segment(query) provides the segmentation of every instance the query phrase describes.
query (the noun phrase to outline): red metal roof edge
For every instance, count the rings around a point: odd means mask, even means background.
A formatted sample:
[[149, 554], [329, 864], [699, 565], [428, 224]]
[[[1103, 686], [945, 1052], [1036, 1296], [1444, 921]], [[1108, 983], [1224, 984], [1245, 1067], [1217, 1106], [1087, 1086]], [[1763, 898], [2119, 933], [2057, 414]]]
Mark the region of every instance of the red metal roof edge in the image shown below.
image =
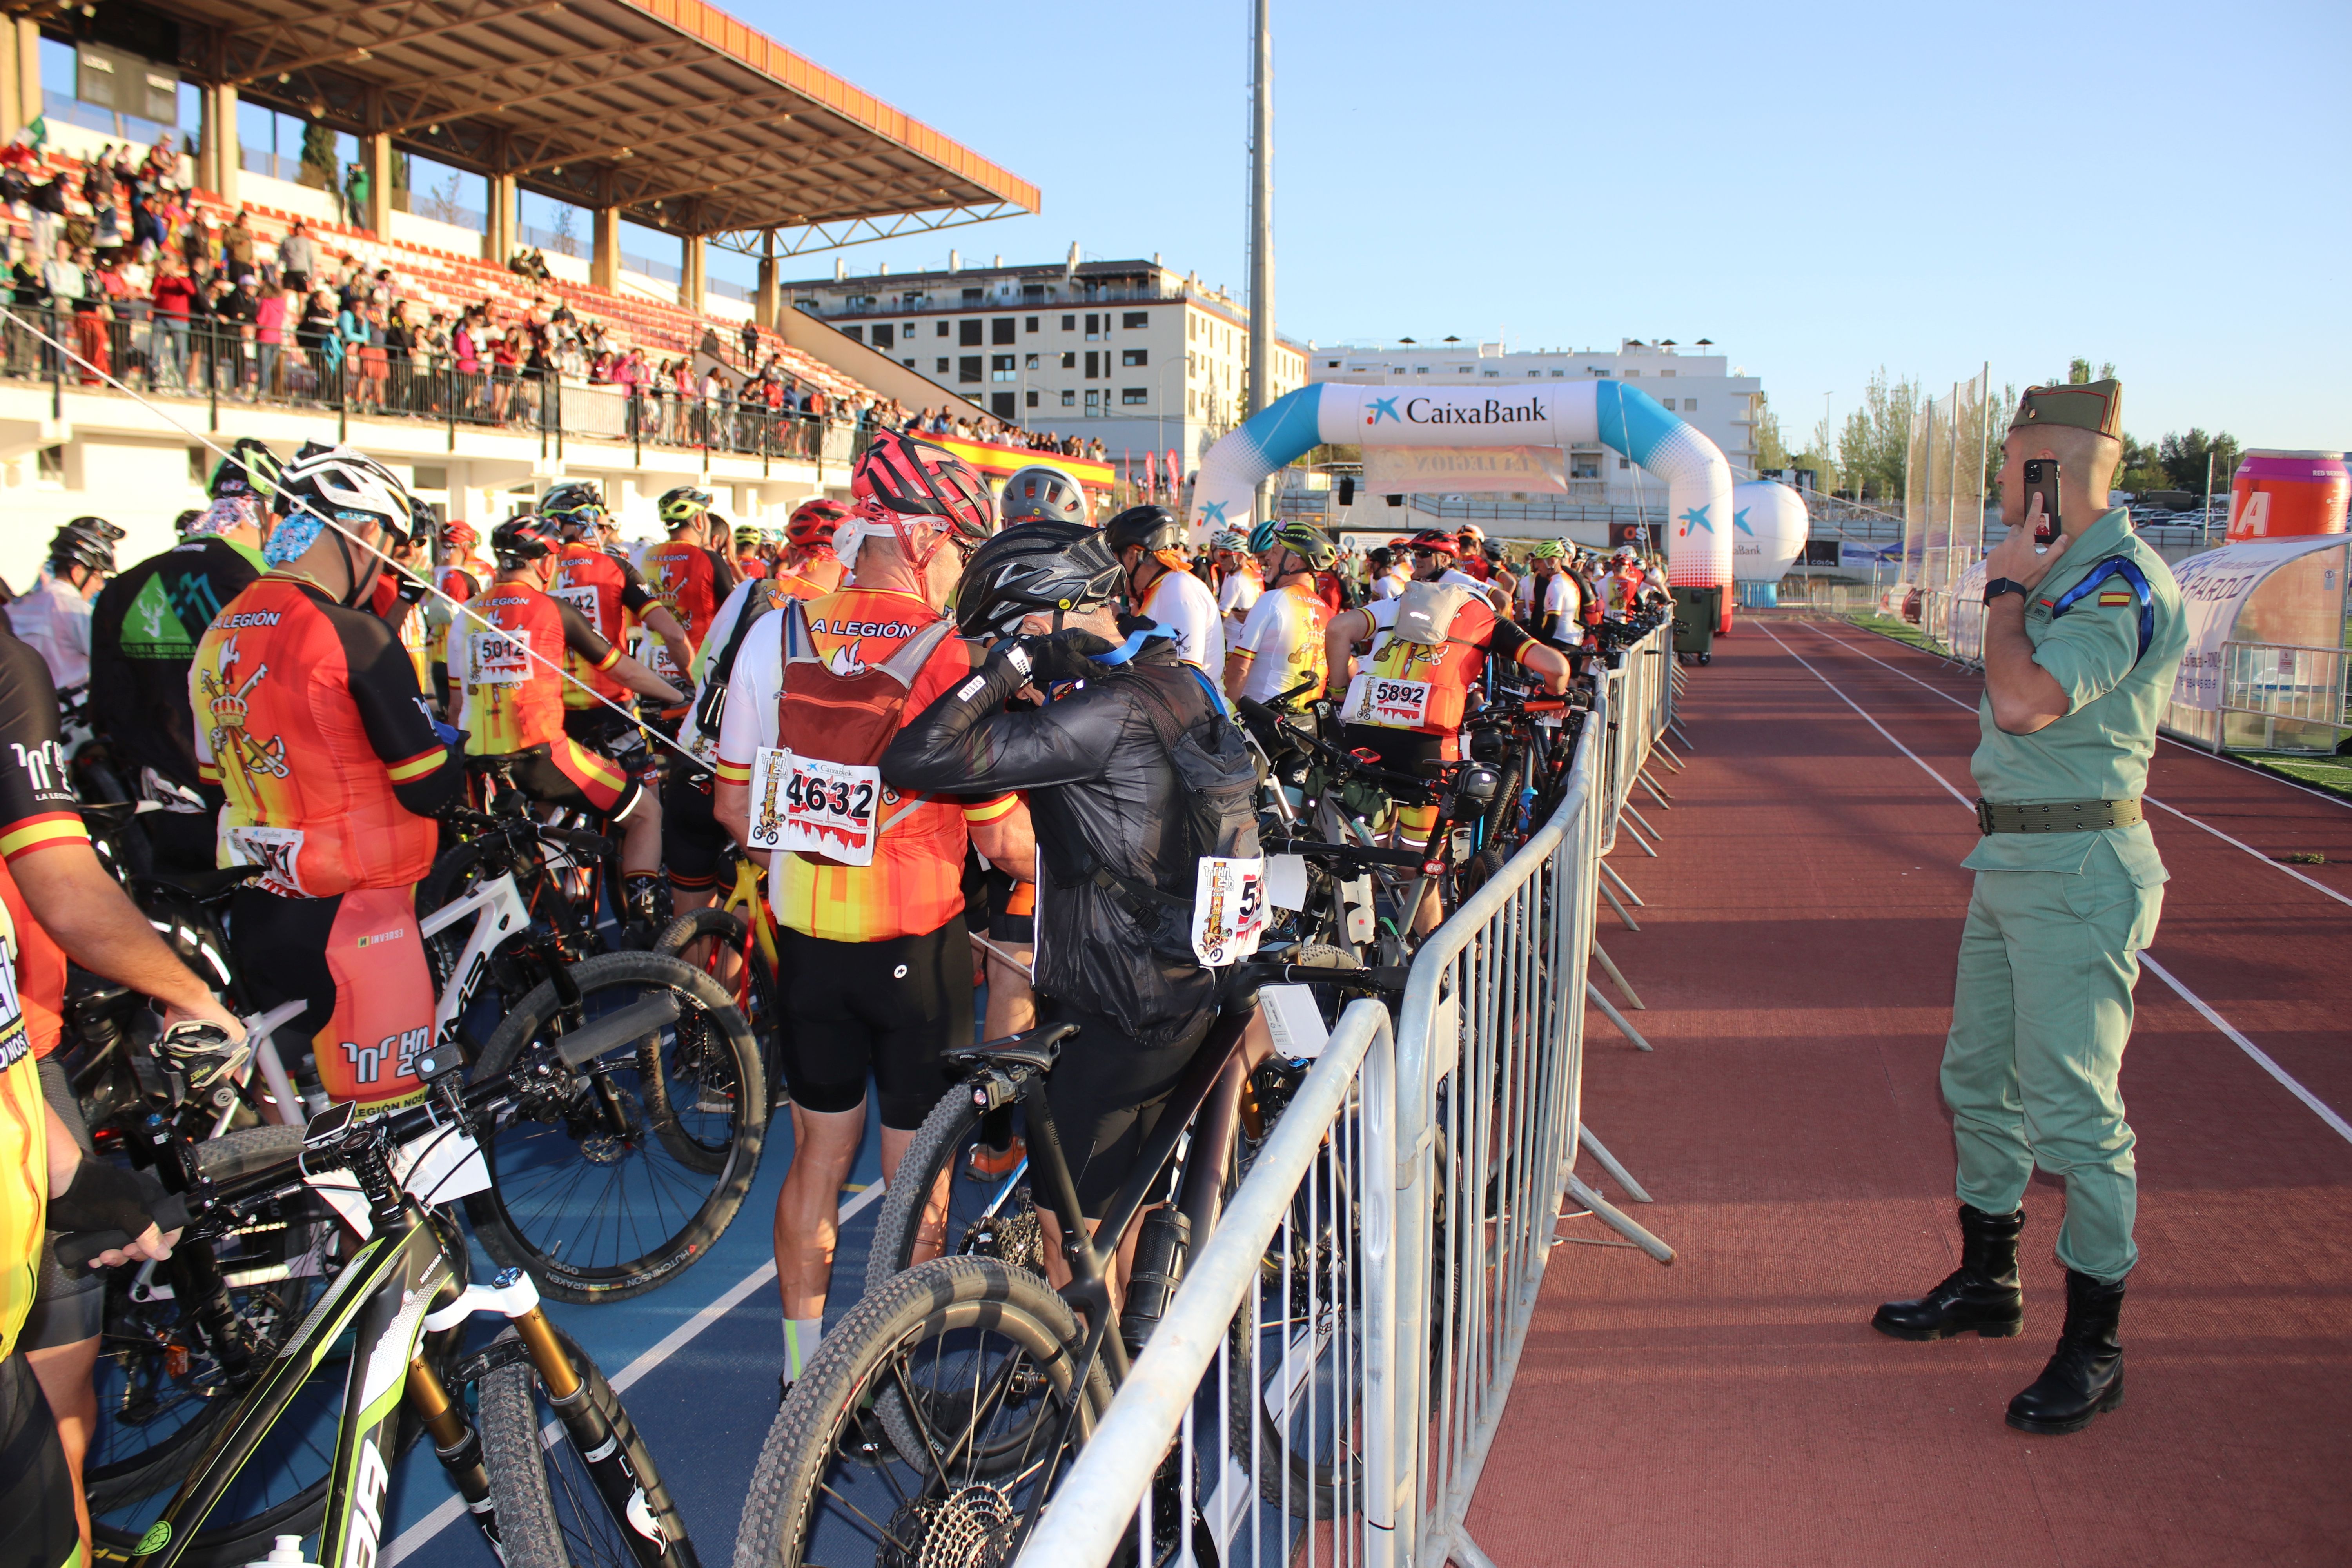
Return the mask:
[[901, 145], [1034, 214], [1041, 209], [1038, 188], [781, 45], [740, 20], [699, 0], [621, 0], [625, 3], [688, 33], [862, 126]]

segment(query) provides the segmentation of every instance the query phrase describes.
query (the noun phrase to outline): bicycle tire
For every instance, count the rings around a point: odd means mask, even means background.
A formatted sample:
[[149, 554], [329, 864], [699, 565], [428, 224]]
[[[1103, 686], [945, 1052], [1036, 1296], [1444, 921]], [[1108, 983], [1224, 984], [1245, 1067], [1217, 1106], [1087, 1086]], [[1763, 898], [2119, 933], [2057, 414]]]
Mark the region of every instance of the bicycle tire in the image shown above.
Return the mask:
[[673, 918], [656, 939], [650, 951], [678, 958], [695, 969], [704, 967], [685, 959], [684, 950], [698, 940], [713, 940], [720, 948], [744, 952], [745, 989], [751, 1007], [745, 1016], [759, 1045], [769, 1087], [772, 1112], [790, 1096], [782, 1071], [782, 1031], [787, 1023], [782, 1006], [779, 976], [747, 944], [749, 929], [743, 918], [711, 906]]
[[[928, 1115], [898, 1165], [898, 1179], [887, 1185], [868, 1251], [866, 1290], [870, 1295], [911, 1266], [925, 1199], [944, 1174], [952, 1182], [952, 1170], [977, 1128], [982, 1113], [972, 1104], [971, 1091], [959, 1085], [947, 1092]], [[956, 1244], [951, 1215], [948, 1246]]]
[[[1108, 1402], [1109, 1389], [1098, 1357], [1081, 1381], [1072, 1364], [1083, 1337], [1066, 1303], [1035, 1275], [983, 1258], [942, 1258], [904, 1272], [865, 1296], [824, 1339], [768, 1430], [746, 1498], [734, 1560], [737, 1568], [801, 1568], [828, 1473], [837, 1458], [845, 1466], [888, 1465], [888, 1438], [848, 1432], [863, 1417], [865, 1401], [902, 1347], [978, 1327], [1001, 1335], [1031, 1357], [1053, 1408], [1036, 1413], [1040, 1423], [1076, 1411], [1071, 1447], [1081, 1447]], [[850, 1446], [863, 1448], [866, 1458], [844, 1456]], [[919, 1549], [904, 1553], [906, 1562], [923, 1561]]]
[[[603, 954], [569, 968], [584, 1003], [602, 991], [666, 990], [677, 998], [681, 1014], [668, 1031], [674, 1056], [665, 1058], [663, 1033], [646, 1036], [632, 1057], [618, 1052], [604, 1059], [608, 1073], [635, 1072], [638, 1088], [615, 1085], [615, 1093], [639, 1101], [664, 1156], [708, 1180], [708, 1190], [688, 1213], [668, 1221], [664, 1239], [635, 1257], [583, 1265], [558, 1256], [579, 1229], [550, 1249], [532, 1238], [532, 1226], [513, 1213], [517, 1167], [562, 1153], [552, 1144], [523, 1149], [507, 1135], [520, 1126], [551, 1127], [571, 1134], [572, 1158], [617, 1167], [621, 1159], [646, 1156], [649, 1181], [677, 1180], [659, 1173], [646, 1141], [623, 1138], [583, 1150], [593, 1137], [572, 1114], [593, 1091], [587, 1072], [581, 1073], [564, 1121], [535, 1122], [509, 1109], [483, 1142], [493, 1176], [490, 1189], [465, 1199], [478, 1238], [493, 1259], [530, 1272], [543, 1294], [577, 1305], [623, 1300], [657, 1287], [704, 1256], [730, 1225], [757, 1171], [768, 1118], [765, 1080], [756, 1043], [725, 992], [709, 976], [667, 955], [632, 952]], [[678, 1107], [668, 1092], [668, 1068], [674, 1061], [698, 1072], [698, 1093], [723, 1095], [730, 1132], [721, 1153], [708, 1171], [668, 1152], [677, 1138], [658, 1127], [661, 1118], [722, 1113]], [[560, 1009], [551, 980], [533, 989], [491, 1036], [471, 1074], [475, 1081], [509, 1071], [527, 1045], [542, 1038]], [[601, 1227], [613, 1220], [617, 1246], [620, 1228], [641, 1237], [642, 1226], [609, 1211], [614, 1179], [600, 1200], [574, 1212]], [[566, 1201], [577, 1194], [569, 1188], [552, 1196]]]
[[[632, 1568], [635, 1562], [624, 1535], [632, 1529], [626, 1518], [615, 1519], [584, 1468], [568, 1429], [562, 1426], [514, 1329], [509, 1326], [494, 1340], [488, 1354], [490, 1366], [477, 1384], [479, 1429], [506, 1568]], [[669, 1542], [687, 1543], [686, 1529], [646, 1444], [600, 1369], [574, 1341], [556, 1331], [588, 1399], [607, 1419], [644, 1491], [646, 1507]], [[541, 1436], [552, 1424], [557, 1436], [551, 1445]], [[692, 1563], [690, 1545], [681, 1560]]]

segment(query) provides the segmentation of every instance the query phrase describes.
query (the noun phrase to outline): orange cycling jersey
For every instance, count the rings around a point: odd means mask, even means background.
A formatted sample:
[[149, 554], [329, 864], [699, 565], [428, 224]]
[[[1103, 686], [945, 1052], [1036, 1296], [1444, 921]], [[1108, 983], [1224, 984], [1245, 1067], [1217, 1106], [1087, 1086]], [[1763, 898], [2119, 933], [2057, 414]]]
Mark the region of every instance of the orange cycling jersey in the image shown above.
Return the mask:
[[258, 578], [224, 608], [199, 641], [189, 676], [200, 775], [227, 793], [219, 827], [221, 866], [262, 865], [261, 887], [286, 896], [330, 897], [355, 888], [406, 887], [431, 868], [438, 831], [430, 816], [463, 779], [434, 730], [409, 658], [381, 617], [341, 605], [306, 580], [281, 571]]
[[[707, 636], [716, 614], [734, 586], [735, 574], [721, 555], [704, 547], [678, 541], [648, 547], [642, 559], [643, 570], [652, 593], [679, 620], [690, 647], [698, 648]], [[654, 670], [676, 685], [685, 685], [661, 639], [650, 637], [647, 662]]]
[[[1388, 630], [1379, 631], [1373, 654], [1358, 679], [1361, 689], [1352, 689], [1342, 716], [1350, 721], [1430, 735], [1453, 736], [1460, 728], [1469, 689], [1479, 680], [1490, 653], [1510, 658], [1533, 639], [1517, 624], [1499, 618], [1486, 601], [1465, 594], [1445, 627], [1443, 642], [1429, 644], [1404, 640]], [[1402, 605], [1401, 599], [1381, 602], [1383, 606]]]
[[[642, 615], [656, 600], [640, 574], [627, 561], [592, 545], [573, 543], [562, 552], [551, 595], [575, 608], [605, 643], [620, 647], [625, 640], [627, 614]], [[634, 694], [621, 683], [576, 653], [566, 652], [564, 668], [581, 685], [565, 683], [562, 699], [568, 708], [585, 709], [597, 705], [592, 694], [625, 704], [634, 701]]]
[[620, 658], [619, 649], [604, 640], [573, 607], [522, 583], [499, 584], [467, 604], [457, 623], [450, 679], [460, 689], [459, 728], [467, 731], [467, 749], [471, 755], [505, 755], [540, 745], [554, 745], [563, 738], [566, 682], [549, 662], [561, 656], [568, 664], [574, 660], [601, 674]]
[[[471, 572], [460, 567], [446, 567], [437, 574], [436, 584], [443, 595], [457, 605], [466, 604], [481, 591], [481, 581]], [[450, 622], [455, 611], [446, 605], [431, 618], [428, 640], [428, 664], [446, 667], [449, 661], [447, 649]]]

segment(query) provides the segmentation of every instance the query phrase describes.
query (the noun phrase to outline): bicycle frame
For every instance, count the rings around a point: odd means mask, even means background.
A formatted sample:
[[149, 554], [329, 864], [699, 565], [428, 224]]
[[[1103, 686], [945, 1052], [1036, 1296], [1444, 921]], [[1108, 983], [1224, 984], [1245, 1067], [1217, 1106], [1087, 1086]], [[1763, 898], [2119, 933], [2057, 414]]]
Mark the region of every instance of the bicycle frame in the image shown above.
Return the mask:
[[428, 939], [465, 918], [478, 915], [443, 994], [436, 1000], [436, 1046], [453, 1042], [457, 1022], [487, 967], [489, 957], [509, 937], [527, 928], [530, 918], [512, 873], [507, 872], [419, 921], [421, 934]]

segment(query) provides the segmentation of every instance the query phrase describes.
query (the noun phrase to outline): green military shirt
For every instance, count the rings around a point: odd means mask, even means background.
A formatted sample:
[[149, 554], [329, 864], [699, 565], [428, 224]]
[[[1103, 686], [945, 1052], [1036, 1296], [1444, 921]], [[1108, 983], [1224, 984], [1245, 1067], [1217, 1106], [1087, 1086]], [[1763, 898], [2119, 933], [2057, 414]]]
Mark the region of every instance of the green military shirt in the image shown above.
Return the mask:
[[[2136, 535], [2126, 510], [2110, 510], [2074, 542], [2029, 598], [2024, 625], [2037, 663], [2055, 679], [2070, 702], [2067, 715], [2032, 734], [2009, 734], [1995, 725], [1990, 692], [1979, 703], [1980, 742], [1970, 766], [1984, 800], [2001, 804], [2137, 799], [2144, 795], [2148, 762], [2189, 636], [2179, 587], [2165, 561]], [[2075, 833], [1986, 835], [1962, 864], [1972, 869], [2080, 872], [2096, 841], [2107, 840], [2136, 886], [2152, 886], [2167, 878], [2146, 822], [2132, 826]], [[2148, 588], [2150, 635], [2142, 652], [2143, 612], [2137, 585], [2110, 562], [2135, 568]]]

